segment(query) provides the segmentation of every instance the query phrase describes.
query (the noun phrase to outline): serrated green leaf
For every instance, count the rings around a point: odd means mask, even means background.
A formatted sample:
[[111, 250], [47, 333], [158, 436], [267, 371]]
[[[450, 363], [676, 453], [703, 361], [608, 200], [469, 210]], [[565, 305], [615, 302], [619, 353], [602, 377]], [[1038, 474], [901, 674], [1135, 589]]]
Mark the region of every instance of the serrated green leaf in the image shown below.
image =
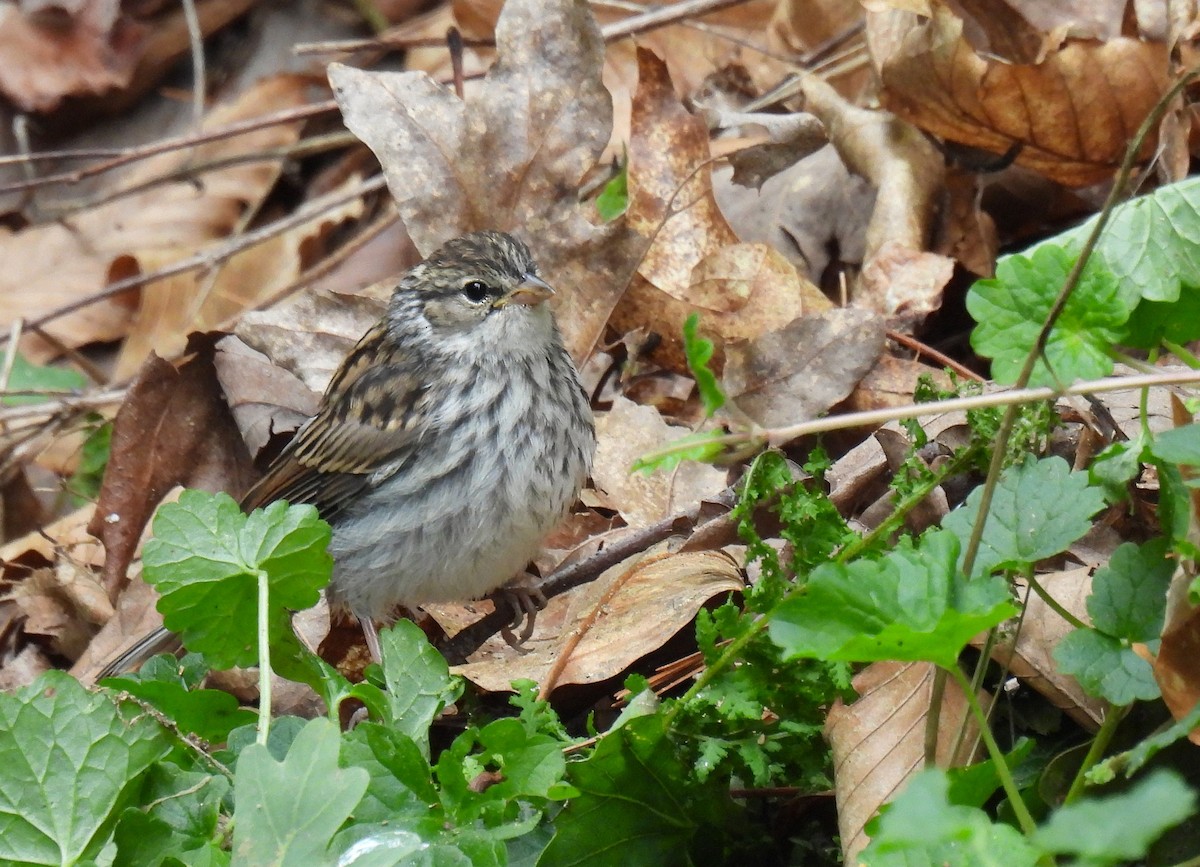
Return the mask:
[[[1096, 248], [1118, 281], [1126, 306], [1131, 308], [1142, 298], [1158, 301], [1172, 302], [1179, 298], [1181, 285], [1200, 286], [1200, 178], [1189, 178], [1118, 205], [1113, 211]], [[1098, 217], [1093, 217], [1082, 224], [1043, 243], [1080, 250]]]
[[220, 847], [223, 800], [229, 795], [232, 785], [226, 777], [186, 770], [170, 762], [161, 762], [150, 768], [141, 801], [150, 808], [128, 808], [122, 814], [114, 835], [117, 848], [116, 864], [153, 864], [216, 865], [229, 864], [229, 854]]
[[1089, 865], [1115, 864], [1140, 858], [1146, 854], [1151, 843], [1169, 828], [1181, 822], [1196, 812], [1196, 794], [1173, 772], [1158, 770], [1140, 781], [1129, 791], [1114, 795], [1089, 798], [1060, 808], [1033, 836], [1033, 843], [1048, 852], [1071, 854], [1084, 858]]
[[236, 861], [246, 864], [309, 865], [333, 864], [335, 860], [329, 850], [329, 843], [363, 797], [369, 782], [369, 774], [360, 767], [338, 768], [340, 734], [336, 726], [326, 719], [313, 719], [304, 726], [281, 763], [272, 758], [267, 747], [256, 743], [241, 751], [235, 777], [235, 798], [233, 851]]
[[[999, 383], [1014, 384], [1076, 257], [1058, 246], [1046, 245], [1036, 248], [1029, 258], [1019, 255], [1003, 257], [997, 263], [995, 278], [977, 281], [968, 293], [966, 307], [978, 324], [971, 334], [972, 348], [993, 360], [992, 375]], [[1035, 386], [1102, 377], [1111, 373], [1113, 364], [1109, 353], [1132, 309], [1120, 299], [1118, 282], [1099, 257], [1092, 256], [1047, 340], [1044, 359], [1038, 360], [1028, 385]], [[1058, 379], [1046, 367], [1047, 359]]]
[[1167, 558], [1168, 542], [1160, 537], [1140, 545], [1125, 542], [1114, 551], [1108, 564], [1098, 569], [1093, 577], [1092, 591], [1086, 602], [1093, 626], [1100, 631], [1132, 643], [1147, 642], [1159, 638], [1162, 630], [1167, 591], [1177, 563]]
[[1200, 424], [1193, 423], [1164, 431], [1156, 436], [1150, 444], [1150, 452], [1160, 459], [1171, 463], [1193, 466], [1200, 466]]
[[160, 592], [158, 607], [168, 628], [178, 633], [189, 650], [204, 653], [216, 669], [254, 665], [257, 661], [258, 573], [263, 571], [270, 586], [269, 630], [272, 643], [290, 631], [290, 612], [314, 605], [332, 572], [332, 560], [326, 550], [332, 532], [311, 505], [292, 506], [280, 501], [245, 516], [229, 495], [185, 490], [177, 502], [161, 505], [153, 521], [154, 536], [146, 543], [143, 558], [144, 578]]
[[1088, 468], [1088, 479], [1091, 484], [1104, 490], [1109, 502], [1117, 502], [1129, 499], [1128, 484], [1140, 473], [1143, 453], [1147, 444], [1145, 440], [1140, 439], [1136, 441], [1111, 443], [1097, 455]]
[[[1072, 472], [1066, 461], [1056, 456], [1038, 460], [1030, 456], [1021, 464], [1009, 467], [1002, 475], [996, 488], [972, 574], [979, 575], [1001, 568], [1019, 569], [1060, 553], [1091, 529], [1090, 518], [1104, 507], [1104, 499], [1100, 490], [1089, 486], [1086, 474]], [[942, 525], [956, 534], [964, 545], [970, 536], [978, 512], [982, 491], [976, 488], [963, 506], [946, 516]]]
[[956, 664], [959, 653], [973, 636], [1016, 614], [1006, 583], [998, 578], [978, 578], [968, 582], [958, 569], [959, 543], [950, 531], [928, 532], [916, 549], [905, 539], [896, 550], [878, 561], [859, 560], [848, 565], [830, 563], [817, 568], [810, 576], [805, 594], [793, 596], [778, 607], [769, 627], [770, 636], [788, 655], [836, 661], [925, 660], [947, 668]]
[[919, 865], [953, 865], [957, 867], [1034, 867], [1039, 855], [1017, 830], [1008, 825], [992, 823], [983, 811], [972, 807], [951, 805], [948, 799], [949, 786], [945, 773], [937, 768], [918, 773], [879, 818], [867, 826], [872, 840], [856, 862], [871, 867], [915, 867]]
[[707, 417], [711, 417], [715, 411], [725, 404], [726, 398], [709, 364], [714, 353], [714, 346], [711, 341], [698, 335], [699, 314], [693, 313], [687, 319], [683, 328], [684, 348], [689, 369], [692, 374]]
[[1118, 639], [1090, 628], [1074, 630], [1059, 641], [1052, 653], [1062, 673], [1075, 677], [1088, 694], [1104, 698], [1117, 706], [1129, 704], [1136, 700], [1150, 700], [1159, 697], [1160, 691], [1149, 663]]
[[105, 841], [132, 783], [171, 748], [162, 728], [147, 717], [120, 710], [107, 695], [89, 692], [64, 672], [52, 671], [12, 694], [0, 694], [0, 767], [5, 768], [0, 790], [0, 857], [1, 861], [34, 864], [70, 864], [96, 855]]
[[1126, 776], [1131, 776], [1142, 768], [1159, 751], [1188, 736], [1200, 727], [1200, 701], [1197, 701], [1190, 711], [1169, 727], [1144, 739], [1124, 755], [1123, 769]]

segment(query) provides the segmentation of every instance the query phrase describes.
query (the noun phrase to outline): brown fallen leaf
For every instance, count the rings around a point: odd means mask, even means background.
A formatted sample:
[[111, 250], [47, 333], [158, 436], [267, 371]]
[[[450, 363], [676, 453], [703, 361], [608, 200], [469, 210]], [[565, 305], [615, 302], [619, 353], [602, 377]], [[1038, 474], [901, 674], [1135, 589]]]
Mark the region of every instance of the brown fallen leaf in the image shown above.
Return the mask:
[[[867, 32], [873, 62], [882, 83], [881, 99], [886, 108], [926, 131], [955, 142], [1004, 155], [1014, 144], [1022, 145], [1015, 161], [1067, 186], [1085, 186], [1111, 177], [1133, 133], [1170, 84], [1170, 43], [1115, 36], [1103, 42], [1070, 39], [1034, 57], [1023, 51], [1014, 60], [993, 47], [987, 56], [976, 51], [964, 37], [964, 22], [945, 2], [934, 0], [929, 18], [894, 10], [868, 13]], [[1141, 156], [1147, 159], [1157, 147], [1152, 134], [1144, 144]]]
[[[839, 828], [845, 864], [856, 863], [855, 856], [870, 842], [863, 827], [882, 805], [894, 798], [924, 765], [924, 727], [930, 704], [930, 691], [936, 667], [927, 663], [876, 662], [857, 673], [852, 684], [860, 697], [849, 706], [838, 701], [828, 714], [824, 733], [832, 748]], [[967, 737], [972, 739], [976, 731], [964, 696], [953, 680], [946, 685], [939, 722], [937, 754], [939, 766], [947, 767], [960, 726], [968, 722]]]
[[372, 73], [333, 64], [328, 73], [348, 127], [377, 154], [403, 220], [418, 250], [426, 256], [445, 240], [468, 231], [487, 228], [513, 231], [529, 244], [543, 273], [558, 291], [556, 311], [568, 348], [578, 360], [590, 354], [637, 260], [629, 251], [636, 241], [619, 222], [595, 227], [578, 199], [579, 182], [601, 155], [611, 130], [611, 100], [600, 79], [604, 45], [586, 4], [564, 1], [509, 0], [504, 6], [496, 28], [498, 61], [463, 101], [422, 72]]
[[[654, 651], [692, 620], [700, 606], [714, 597], [744, 588], [737, 564], [724, 552], [707, 551], [663, 556], [650, 556], [618, 565], [593, 582], [553, 599], [537, 618], [535, 632], [521, 654], [494, 638], [476, 652], [468, 663], [452, 669], [486, 691], [509, 691], [513, 679], [530, 678], [541, 681], [559, 660], [561, 649], [577, 628], [586, 630], [555, 679], [556, 686], [596, 683], [618, 675], [643, 656]], [[445, 626], [444, 616], [448, 606], [426, 607]], [[619, 580], [621, 584], [598, 610], [596, 605]]]
[[816, 418], [847, 397], [866, 373], [874, 367], [884, 347], [884, 326], [880, 318], [864, 310], [832, 309], [798, 318], [780, 329], [764, 333], [753, 339], [727, 345], [723, 379], [726, 393], [742, 412], [766, 428], [783, 427]]
[[105, 545], [104, 584], [111, 598], [115, 599], [151, 513], [169, 490], [179, 484], [211, 491], [226, 490], [238, 497], [255, 479], [250, 456], [220, 390], [212, 364], [213, 348], [210, 344], [198, 346], [196, 354], [178, 368], [152, 355], [143, 366], [114, 421], [110, 456], [94, 515], [87, 529]]
[[598, 414], [596, 419], [598, 444], [591, 474], [595, 485], [593, 505], [616, 510], [631, 527], [645, 527], [720, 492], [726, 485], [727, 472], [698, 462], [685, 462], [672, 472], [636, 473], [630, 469], [638, 458], [690, 433], [688, 429], [667, 424], [655, 408], [636, 404], [622, 396], [615, 396], [610, 411]]
[[[0, 321], [34, 317], [99, 290], [112, 280], [132, 276], [147, 268], [138, 260], [141, 254], [156, 265], [189, 255], [213, 240], [225, 237], [238, 221], [247, 203], [258, 201], [274, 184], [279, 164], [262, 162], [231, 166], [206, 174], [202, 187], [186, 181], [167, 182], [132, 195], [85, 209], [58, 222], [34, 225], [14, 232], [0, 226], [0, 257], [7, 265], [0, 274]], [[291, 143], [299, 136], [299, 124], [282, 124], [211, 142], [190, 151], [164, 154], [142, 162], [136, 170], [121, 176], [122, 189], [166, 175], [185, 166], [189, 160], [210, 160]], [[47, 326], [49, 331], [69, 346], [117, 339], [126, 334], [137, 292], [86, 307]], [[297, 76], [272, 76], [244, 93], [235, 104], [211, 111], [205, 125], [207, 129], [262, 114], [266, 108], [296, 107], [305, 102], [305, 82]]]

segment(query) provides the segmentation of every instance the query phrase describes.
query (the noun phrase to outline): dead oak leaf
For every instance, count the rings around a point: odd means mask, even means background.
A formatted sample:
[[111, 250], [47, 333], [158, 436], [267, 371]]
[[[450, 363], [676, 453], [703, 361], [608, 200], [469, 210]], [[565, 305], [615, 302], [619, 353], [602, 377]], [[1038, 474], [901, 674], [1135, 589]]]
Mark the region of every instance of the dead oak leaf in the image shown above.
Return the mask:
[[504, 7], [496, 27], [497, 63], [463, 101], [422, 72], [370, 73], [335, 64], [329, 70], [330, 80], [348, 127], [374, 151], [383, 168], [401, 216], [418, 250], [425, 256], [454, 235], [485, 228], [513, 231], [529, 244], [542, 271], [559, 291], [556, 310], [568, 348], [578, 360], [592, 351], [637, 259], [629, 254], [634, 238], [618, 223], [595, 227], [586, 217], [577, 193], [581, 177], [596, 163], [608, 141], [612, 117], [611, 97], [600, 81], [605, 48], [586, 2], [511, 0]]

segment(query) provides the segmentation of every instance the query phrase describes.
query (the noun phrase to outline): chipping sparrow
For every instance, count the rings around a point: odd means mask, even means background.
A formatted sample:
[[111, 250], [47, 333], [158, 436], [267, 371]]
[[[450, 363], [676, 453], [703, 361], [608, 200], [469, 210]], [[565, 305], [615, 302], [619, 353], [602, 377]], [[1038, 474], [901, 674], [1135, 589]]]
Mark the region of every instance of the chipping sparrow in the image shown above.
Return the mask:
[[[508, 234], [488, 230], [450, 240], [401, 279], [382, 319], [364, 335], [333, 376], [315, 417], [308, 421], [241, 503], [246, 511], [278, 499], [313, 504], [334, 529], [330, 549], [335, 564], [329, 591], [330, 603], [348, 610], [362, 622], [373, 657], [380, 658], [373, 620], [390, 618], [396, 606], [473, 599], [487, 594], [519, 573], [574, 500], [590, 470], [596, 440], [590, 407], [546, 301], [554, 292], [540, 279], [527, 246]], [[151, 636], [106, 666], [105, 673], [127, 669], [162, 648], [161, 636]]]

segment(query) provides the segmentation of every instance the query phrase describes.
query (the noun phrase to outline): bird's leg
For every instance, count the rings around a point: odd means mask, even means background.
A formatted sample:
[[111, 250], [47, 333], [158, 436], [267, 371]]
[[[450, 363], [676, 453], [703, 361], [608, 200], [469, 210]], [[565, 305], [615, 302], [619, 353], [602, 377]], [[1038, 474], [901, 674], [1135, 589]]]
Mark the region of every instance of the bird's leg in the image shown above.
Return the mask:
[[374, 662], [382, 665], [382, 659], [380, 646], [378, 632], [373, 620], [369, 617], [360, 617], [357, 618], [362, 628], [368, 649]]
[[[511, 607], [513, 614], [513, 620], [500, 631], [507, 644], [515, 649], [519, 649], [533, 634], [537, 612], [547, 604], [547, 600], [541, 591], [536, 577], [526, 571], [516, 576], [500, 589], [499, 593]], [[513, 632], [518, 626], [522, 627], [519, 635]]]

